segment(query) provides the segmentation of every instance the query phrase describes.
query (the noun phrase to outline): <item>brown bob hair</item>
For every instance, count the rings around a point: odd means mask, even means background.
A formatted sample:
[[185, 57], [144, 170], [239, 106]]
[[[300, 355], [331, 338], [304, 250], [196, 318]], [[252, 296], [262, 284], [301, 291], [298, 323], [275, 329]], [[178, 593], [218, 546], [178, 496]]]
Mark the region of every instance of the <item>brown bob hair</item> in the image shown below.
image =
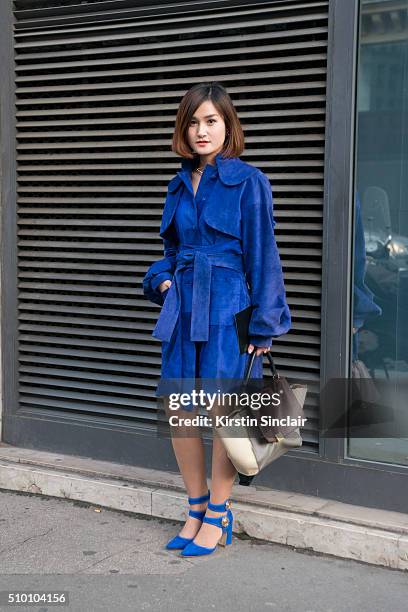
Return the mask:
[[222, 117], [226, 127], [226, 137], [222, 151], [222, 157], [237, 157], [241, 155], [245, 147], [243, 131], [238, 116], [231, 99], [225, 88], [218, 82], [214, 81], [209, 83], [199, 83], [191, 87], [184, 95], [180, 103], [176, 117], [175, 128], [172, 143], [172, 151], [184, 158], [195, 159], [197, 155], [188, 144], [187, 135], [188, 128], [192, 117], [197, 108], [206, 100], [210, 100], [214, 105]]

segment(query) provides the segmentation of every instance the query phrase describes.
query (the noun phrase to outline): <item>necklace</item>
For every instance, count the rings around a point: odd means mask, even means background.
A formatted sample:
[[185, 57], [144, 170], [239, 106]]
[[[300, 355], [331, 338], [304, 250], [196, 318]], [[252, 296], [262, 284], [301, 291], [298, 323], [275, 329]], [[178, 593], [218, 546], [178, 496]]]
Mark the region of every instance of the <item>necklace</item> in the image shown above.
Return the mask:
[[201, 176], [203, 175], [204, 170], [205, 166], [201, 166], [203, 167], [198, 167], [193, 171], [196, 172]]

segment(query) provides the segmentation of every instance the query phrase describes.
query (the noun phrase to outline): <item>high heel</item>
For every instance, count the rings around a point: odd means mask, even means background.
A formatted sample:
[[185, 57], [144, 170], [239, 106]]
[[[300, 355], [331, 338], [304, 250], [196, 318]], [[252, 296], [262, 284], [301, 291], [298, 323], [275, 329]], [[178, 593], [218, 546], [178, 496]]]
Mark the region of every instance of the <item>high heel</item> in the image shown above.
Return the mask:
[[[194, 538], [185, 538], [181, 536], [177, 535], [168, 542], [165, 548], [169, 550], [182, 550], [188, 543], [192, 542]], [[207, 494], [200, 497], [195, 498], [191, 497], [188, 498], [188, 503], [191, 505], [199, 504], [209, 500], [210, 498], [210, 490], [208, 490]], [[190, 509], [188, 515], [201, 521], [202, 521], [205, 515], [206, 510], [201, 511], [195, 510]]]
[[[221, 537], [217, 544], [224, 546], [228, 545], [232, 543], [232, 536], [233, 516], [230, 509], [231, 503], [228, 499], [222, 504], [214, 504], [210, 502], [208, 504], [208, 509], [218, 512], [226, 512], [225, 516], [215, 517], [210, 517], [204, 516], [202, 523], [208, 523], [219, 527], [222, 531]], [[192, 538], [192, 541], [183, 548], [181, 554], [183, 556], [198, 556], [210, 554], [216, 550], [217, 545], [213, 548], [197, 545]]]

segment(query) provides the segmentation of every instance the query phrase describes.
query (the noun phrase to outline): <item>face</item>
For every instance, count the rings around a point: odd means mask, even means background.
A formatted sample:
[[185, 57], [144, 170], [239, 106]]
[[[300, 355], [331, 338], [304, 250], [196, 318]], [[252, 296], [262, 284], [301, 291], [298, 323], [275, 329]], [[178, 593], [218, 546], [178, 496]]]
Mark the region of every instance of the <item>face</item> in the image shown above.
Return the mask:
[[[210, 162], [214, 159], [216, 154], [221, 151], [224, 145], [226, 130], [224, 120], [210, 100], [206, 100], [198, 107], [190, 121], [187, 134], [188, 143], [194, 151], [200, 155], [201, 161], [205, 163]], [[205, 141], [202, 145], [199, 142], [200, 140]]]

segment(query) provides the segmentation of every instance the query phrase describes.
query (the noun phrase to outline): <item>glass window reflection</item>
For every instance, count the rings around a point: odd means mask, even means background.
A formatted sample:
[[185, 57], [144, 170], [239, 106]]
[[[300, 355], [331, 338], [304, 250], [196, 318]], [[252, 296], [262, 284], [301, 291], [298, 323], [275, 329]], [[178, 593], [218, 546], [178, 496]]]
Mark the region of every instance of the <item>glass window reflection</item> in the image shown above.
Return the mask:
[[352, 377], [363, 375], [372, 380], [375, 388], [376, 381], [387, 380], [400, 392], [393, 396], [393, 411], [400, 424], [401, 436], [391, 438], [349, 437], [348, 456], [362, 459], [408, 465], [408, 398], [404, 406], [403, 387], [408, 381], [408, 126], [407, 118], [408, 92], [408, 0], [360, 0], [360, 28], [357, 79], [354, 222], [354, 273], [353, 286]]

